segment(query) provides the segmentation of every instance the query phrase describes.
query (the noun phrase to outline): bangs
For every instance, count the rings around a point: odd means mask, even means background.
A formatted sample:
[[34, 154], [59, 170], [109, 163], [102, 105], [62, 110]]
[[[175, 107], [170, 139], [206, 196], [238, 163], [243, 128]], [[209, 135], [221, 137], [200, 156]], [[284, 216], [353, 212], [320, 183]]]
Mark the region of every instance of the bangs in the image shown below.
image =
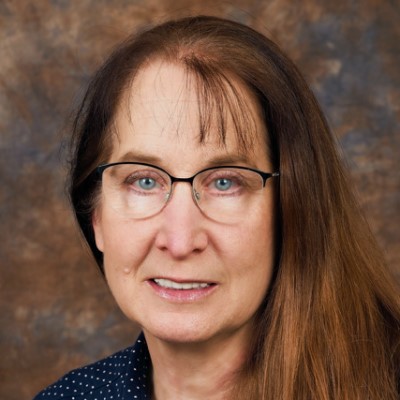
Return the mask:
[[[231, 75], [214, 65], [209, 61], [205, 62], [194, 56], [183, 59], [187, 74], [187, 86], [193, 85], [196, 89], [198, 108], [199, 140], [202, 144], [210, 135], [217, 135], [221, 147], [226, 144], [228, 121], [232, 124], [228, 127], [233, 130], [236, 137], [238, 151], [247, 154], [252, 151], [260, 142], [266, 145], [267, 139], [265, 132], [260, 132], [255, 119], [259, 106], [256, 95], [249, 90], [245, 84], [240, 82], [239, 78]], [[265, 119], [261, 116], [264, 124]]]
[[[181, 91], [178, 87], [177, 96], [183, 96], [187, 93], [194, 92], [193, 100], [197, 109], [197, 135], [199, 144], [203, 144], [209, 139], [221, 147], [225, 147], [228, 140], [234, 140], [238, 154], [246, 156], [251, 156], [256, 148], [263, 145], [268, 160], [272, 161], [269, 135], [264, 111], [257, 91], [247, 84], [239, 77], [211, 59], [200, 57], [192, 53], [180, 57], [159, 53], [147, 58], [129, 77], [128, 83], [120, 93], [119, 109], [125, 109], [133, 127], [135, 123], [135, 115], [129, 105], [136, 90], [134, 86], [136, 81], [141, 79], [140, 74], [154, 63], [160, 63], [160, 69], [166, 64], [171, 64], [183, 69], [183, 74]], [[115, 116], [109, 126], [108, 131], [116, 142], [120, 141]], [[182, 108], [174, 110], [184, 118], [188, 110]]]

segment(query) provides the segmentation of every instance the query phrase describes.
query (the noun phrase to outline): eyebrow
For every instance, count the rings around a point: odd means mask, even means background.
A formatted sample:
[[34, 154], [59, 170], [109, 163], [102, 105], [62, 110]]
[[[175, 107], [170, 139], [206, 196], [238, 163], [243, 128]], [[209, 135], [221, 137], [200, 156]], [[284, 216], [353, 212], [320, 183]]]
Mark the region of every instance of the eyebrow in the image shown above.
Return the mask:
[[140, 152], [136, 152], [130, 151], [126, 153], [123, 156], [117, 160], [117, 162], [141, 162], [145, 163], [154, 164], [161, 163], [162, 159], [159, 157], [146, 154]]
[[249, 158], [247, 157], [243, 154], [231, 154], [233, 155], [228, 154], [228, 155], [219, 156], [211, 159], [208, 163], [209, 163], [211, 167], [215, 166], [245, 164], [251, 164]]
[[[246, 155], [242, 154], [225, 154], [227, 155], [218, 156], [211, 159], [207, 161], [207, 167], [221, 166], [226, 165], [231, 165], [244, 164], [255, 167], [250, 161]], [[139, 162], [158, 165], [163, 164], [163, 160], [160, 157], [137, 152], [130, 151], [126, 153], [116, 161], [118, 162]]]

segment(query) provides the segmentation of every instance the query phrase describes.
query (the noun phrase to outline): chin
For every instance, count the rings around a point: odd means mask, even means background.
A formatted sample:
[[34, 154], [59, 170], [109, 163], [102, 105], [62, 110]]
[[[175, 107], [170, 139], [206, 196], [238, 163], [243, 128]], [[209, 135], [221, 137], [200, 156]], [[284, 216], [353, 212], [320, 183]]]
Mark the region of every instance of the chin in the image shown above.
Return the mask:
[[204, 342], [209, 340], [218, 335], [218, 331], [216, 330], [215, 325], [205, 324], [204, 321], [199, 321], [195, 318], [189, 318], [185, 315], [179, 317], [163, 319], [158, 318], [156, 322], [148, 319], [141, 325], [146, 337], [149, 335], [163, 341], [172, 343], [191, 344]]

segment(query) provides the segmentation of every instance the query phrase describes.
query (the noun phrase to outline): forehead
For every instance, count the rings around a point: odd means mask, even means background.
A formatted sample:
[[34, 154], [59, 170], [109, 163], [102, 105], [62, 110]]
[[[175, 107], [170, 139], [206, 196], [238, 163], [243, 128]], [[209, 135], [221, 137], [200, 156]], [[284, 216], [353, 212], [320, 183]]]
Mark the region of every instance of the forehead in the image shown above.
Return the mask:
[[266, 131], [260, 108], [253, 94], [245, 86], [234, 79], [206, 79], [178, 64], [159, 61], [150, 64], [140, 70], [126, 90], [119, 105], [114, 123], [115, 133], [113, 143], [112, 161], [117, 161], [127, 153], [147, 153], [153, 157], [157, 152], [157, 157], [163, 159], [175, 158], [179, 154], [180, 160], [187, 153], [189, 159], [232, 156], [267, 162]]

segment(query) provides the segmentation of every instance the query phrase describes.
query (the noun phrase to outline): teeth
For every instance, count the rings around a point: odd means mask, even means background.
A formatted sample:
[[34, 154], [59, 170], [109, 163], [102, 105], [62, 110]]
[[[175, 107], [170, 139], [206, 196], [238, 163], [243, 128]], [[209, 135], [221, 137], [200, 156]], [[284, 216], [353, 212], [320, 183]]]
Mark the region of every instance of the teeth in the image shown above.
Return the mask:
[[196, 289], [205, 288], [211, 285], [204, 283], [193, 282], [189, 283], [180, 283], [176, 282], [166, 279], [154, 279], [154, 282], [158, 285], [165, 288], [175, 289], [182, 290]]

